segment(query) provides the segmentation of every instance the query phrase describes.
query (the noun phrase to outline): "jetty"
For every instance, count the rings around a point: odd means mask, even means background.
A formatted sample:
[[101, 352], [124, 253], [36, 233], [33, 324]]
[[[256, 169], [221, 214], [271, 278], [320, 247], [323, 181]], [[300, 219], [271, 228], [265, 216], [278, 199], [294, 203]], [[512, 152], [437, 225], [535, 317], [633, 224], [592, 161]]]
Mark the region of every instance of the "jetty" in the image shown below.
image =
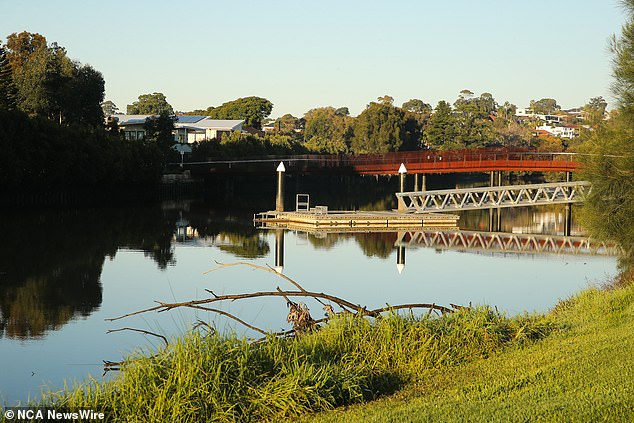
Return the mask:
[[406, 213], [395, 211], [330, 211], [327, 206], [316, 206], [307, 210], [283, 211], [268, 211], [254, 214], [254, 223], [256, 227], [271, 229], [318, 230], [322, 232], [359, 232], [370, 231], [374, 232], [383, 231], [391, 232], [408, 229], [457, 229], [458, 215], [439, 213]]

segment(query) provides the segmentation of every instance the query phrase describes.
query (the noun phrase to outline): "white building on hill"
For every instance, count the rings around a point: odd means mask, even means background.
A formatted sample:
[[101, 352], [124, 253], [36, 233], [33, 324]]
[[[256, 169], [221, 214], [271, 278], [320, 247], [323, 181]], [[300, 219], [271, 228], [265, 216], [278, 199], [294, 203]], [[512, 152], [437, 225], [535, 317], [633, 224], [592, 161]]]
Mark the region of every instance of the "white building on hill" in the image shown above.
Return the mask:
[[[224, 120], [212, 119], [208, 116], [178, 115], [174, 124], [175, 130], [173, 131], [175, 142], [183, 144], [206, 140], [219, 139], [224, 133], [228, 134], [232, 132], [242, 132], [242, 127], [245, 121], [243, 120]], [[112, 115], [108, 119], [116, 119], [119, 127], [124, 133], [126, 139], [133, 140], [141, 139], [145, 138], [145, 131], [144, 126], [147, 118], [154, 116], [152, 115]]]

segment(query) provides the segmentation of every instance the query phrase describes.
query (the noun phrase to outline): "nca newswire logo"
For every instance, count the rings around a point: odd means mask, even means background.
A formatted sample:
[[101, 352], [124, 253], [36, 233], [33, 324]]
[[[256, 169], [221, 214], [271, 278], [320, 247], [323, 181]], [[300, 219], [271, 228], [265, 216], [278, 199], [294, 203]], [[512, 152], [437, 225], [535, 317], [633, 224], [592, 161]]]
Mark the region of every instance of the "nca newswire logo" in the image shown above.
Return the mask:
[[89, 421], [93, 420], [97, 421], [106, 419], [104, 413], [95, 411], [90, 409], [83, 409], [75, 411], [58, 411], [54, 409], [42, 408], [14, 407], [4, 408], [3, 415], [6, 422], [15, 421], [15, 422], [26, 421]]

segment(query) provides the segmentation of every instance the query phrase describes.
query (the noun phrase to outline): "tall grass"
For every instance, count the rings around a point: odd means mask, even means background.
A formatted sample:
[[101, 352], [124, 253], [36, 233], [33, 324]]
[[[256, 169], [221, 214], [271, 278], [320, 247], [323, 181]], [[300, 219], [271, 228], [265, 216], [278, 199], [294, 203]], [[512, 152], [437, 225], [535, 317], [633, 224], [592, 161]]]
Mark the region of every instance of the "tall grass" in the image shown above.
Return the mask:
[[239, 421], [270, 420], [323, 410], [363, 401], [394, 392], [405, 384], [423, 378], [430, 369], [457, 365], [479, 357], [486, 357], [510, 345], [526, 343], [546, 335], [555, 327], [550, 317], [524, 316], [509, 318], [486, 307], [471, 310], [463, 310], [440, 317], [421, 317], [390, 315], [370, 321], [364, 318], [344, 317], [335, 318], [319, 330], [296, 338], [271, 338], [266, 342], [254, 344], [234, 336], [208, 335], [193, 332], [173, 341], [154, 356], [134, 355], [126, 360], [118, 377], [108, 383], [88, 382], [61, 393], [52, 395], [44, 401], [56, 404], [57, 409], [67, 408], [72, 410], [87, 408], [103, 411], [111, 421]]
[[[474, 421], [505, 421], [592, 422], [600, 421], [627, 422], [634, 420], [634, 304], [634, 273], [622, 274], [610, 287], [588, 289], [561, 303], [549, 314], [558, 328], [549, 336], [539, 342], [526, 342], [519, 348], [508, 348], [487, 358], [466, 361], [462, 366], [447, 366], [431, 370], [424, 381], [410, 384], [396, 395], [369, 403], [312, 415], [305, 415], [301, 421], [337, 422], [344, 421], [440, 421], [451, 422]], [[543, 329], [538, 329], [534, 336], [539, 337]], [[524, 331], [530, 331], [534, 325], [528, 325]]]

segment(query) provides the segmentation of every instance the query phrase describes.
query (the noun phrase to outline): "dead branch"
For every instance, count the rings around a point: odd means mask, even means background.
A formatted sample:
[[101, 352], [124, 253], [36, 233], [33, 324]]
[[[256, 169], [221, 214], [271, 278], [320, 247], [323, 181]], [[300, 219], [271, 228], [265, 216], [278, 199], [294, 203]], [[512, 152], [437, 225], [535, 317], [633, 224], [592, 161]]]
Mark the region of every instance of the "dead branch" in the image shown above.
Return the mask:
[[[293, 336], [314, 329], [320, 324], [335, 316], [347, 314], [360, 317], [377, 317], [384, 312], [404, 309], [427, 308], [426, 319], [433, 313], [439, 315], [453, 312], [457, 310], [471, 308], [452, 304], [450, 308], [431, 303], [421, 303], [403, 304], [383, 307], [371, 310], [336, 296], [318, 292], [307, 291], [299, 284], [289, 277], [279, 273], [269, 266], [265, 267], [246, 262], [241, 262], [226, 264], [216, 262], [219, 266], [204, 273], [205, 274], [227, 267], [242, 265], [269, 272], [281, 277], [295, 286], [299, 291], [284, 291], [278, 286], [275, 291], [263, 291], [240, 294], [218, 295], [211, 290], [207, 290], [213, 297], [204, 299], [173, 303], [156, 301], [159, 305], [105, 320], [112, 321], [152, 311], [162, 312], [181, 307], [213, 312], [227, 317], [234, 320], [248, 328], [265, 336], [253, 342], [257, 343], [262, 342], [272, 337], [276, 338]], [[214, 308], [208, 307], [209, 304], [221, 301], [233, 301], [259, 297], [281, 297], [285, 299], [289, 310], [286, 321], [293, 324], [291, 330], [274, 333], [268, 332], [248, 323], [228, 312]], [[312, 298], [322, 304], [325, 312], [325, 318], [314, 320], [310, 314], [308, 307], [302, 302], [296, 303], [290, 299], [294, 297]], [[167, 345], [167, 340], [164, 336], [144, 330], [131, 328], [108, 330], [108, 333], [126, 330], [131, 330], [162, 338]], [[212, 331], [216, 330], [207, 323], [199, 320], [194, 329], [203, 326], [207, 327]], [[334, 312], [332, 305], [326, 304], [323, 300], [336, 304], [343, 310], [338, 313]], [[114, 362], [112, 367], [119, 364]]]
[[[157, 306], [133, 312], [117, 317], [113, 318], [107, 318], [103, 320], [107, 321], [113, 321], [118, 320], [147, 312], [160, 310], [160, 309], [164, 306], [161, 305]], [[154, 301], [157, 302], [159, 301]]]
[[126, 328], [115, 329], [109, 330], [106, 332], [107, 334], [115, 332], [125, 331], [126, 330], [130, 331], [134, 331], [149, 335], [150, 335], [161, 338], [165, 343], [167, 345], [169, 344], [167, 339], [165, 336], [141, 329], [140, 329], [125, 327]]
[[193, 327], [192, 329], [194, 330], [200, 328], [198, 327], [203, 327], [207, 328], [208, 331], [212, 333], [215, 333], [215, 328], [210, 325], [209, 323], [205, 322], [200, 319], [198, 319], [196, 323]]
[[450, 307], [451, 307], [456, 310], [471, 310], [471, 307], [469, 306], [464, 306], [458, 305], [451, 303], [450, 302]]
[[214, 312], [230, 318], [253, 330], [265, 335], [267, 334], [267, 332], [246, 322], [231, 314], [222, 310], [207, 307], [196, 305], [185, 305], [185, 307], [206, 311]]
[[289, 282], [302, 291], [305, 291], [305, 289], [295, 281], [289, 277], [283, 274], [278, 272], [271, 267], [267, 265], [267, 267], [262, 266], [247, 262], [239, 262], [226, 264], [216, 261], [215, 261], [218, 266], [203, 273], [203, 275], [219, 270], [223, 268], [236, 266], [241, 265], [248, 266], [257, 269], [263, 270], [281, 277]]
[[425, 308], [429, 309], [429, 313], [434, 310], [440, 311], [442, 314], [454, 312], [449, 308], [431, 303], [433, 304], [425, 303], [416, 303], [414, 304], [405, 304], [390, 306], [385, 307], [367, 311], [363, 315], [372, 317], [377, 315], [383, 312], [402, 309]]

